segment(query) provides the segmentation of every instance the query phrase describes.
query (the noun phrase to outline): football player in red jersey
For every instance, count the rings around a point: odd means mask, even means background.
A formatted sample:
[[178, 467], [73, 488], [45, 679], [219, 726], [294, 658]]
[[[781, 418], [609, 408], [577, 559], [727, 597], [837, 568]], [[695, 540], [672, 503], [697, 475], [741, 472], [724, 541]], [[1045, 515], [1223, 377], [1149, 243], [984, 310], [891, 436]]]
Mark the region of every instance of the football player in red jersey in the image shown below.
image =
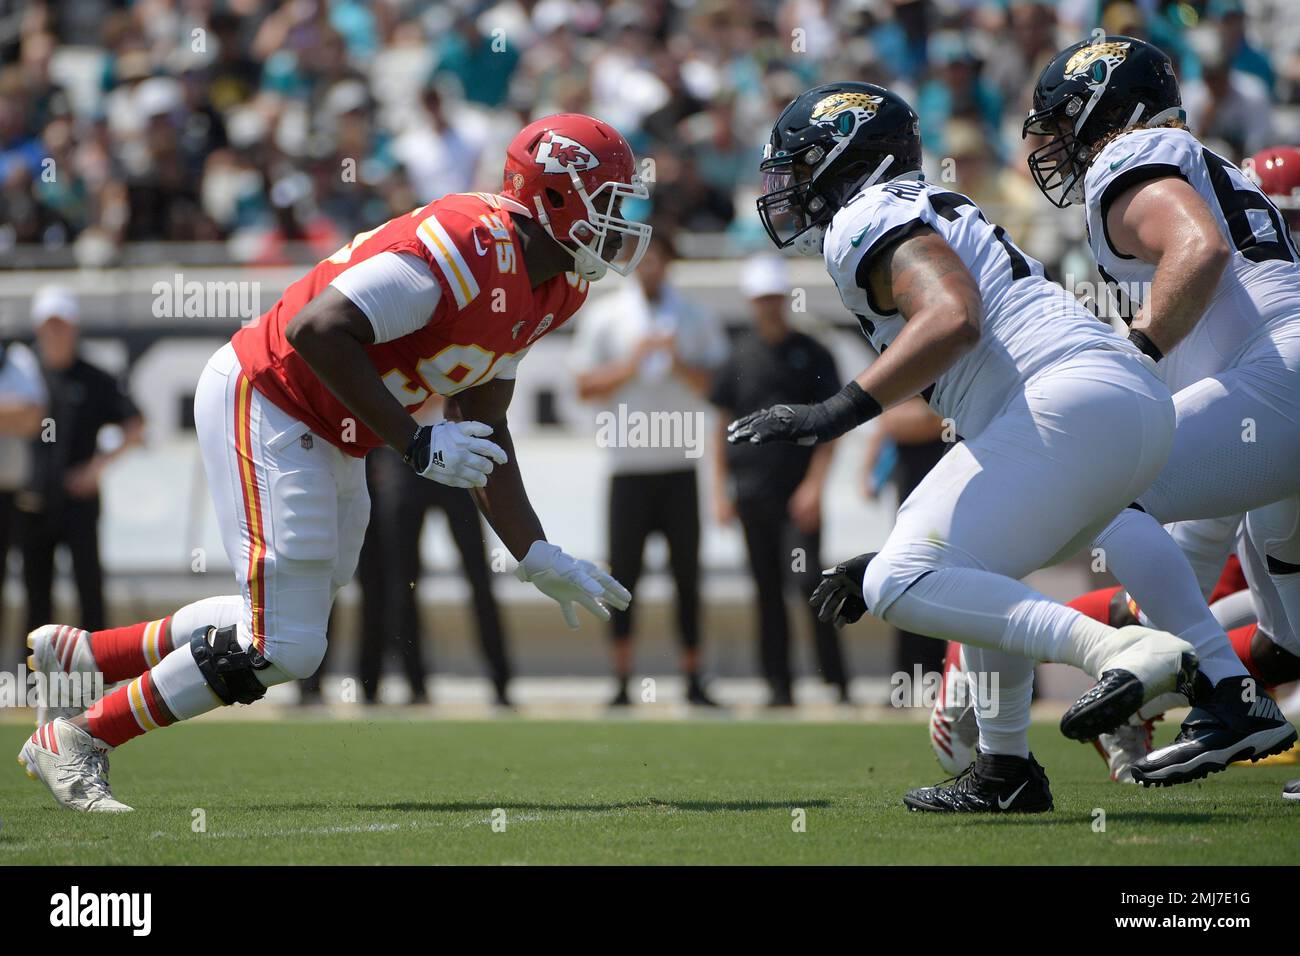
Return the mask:
[[[195, 420], [207, 478], [240, 594], [204, 599], [160, 620], [93, 633], [49, 624], [29, 634], [32, 670], [47, 675], [102, 673], [105, 684], [130, 680], [83, 713], [38, 715], [38, 730], [23, 747], [18, 760], [65, 806], [88, 811], [128, 811], [109, 791], [106, 752], [138, 735], [228, 704], [255, 702], [271, 685], [312, 675], [323, 658], [332, 597], [354, 572], [370, 510], [362, 458], [382, 443], [396, 448], [420, 475], [447, 485], [470, 488], [487, 520], [519, 563], [516, 574], [558, 602], [570, 627], [578, 627], [577, 605], [606, 620], [609, 606], [625, 609], [631, 594], [609, 575], [549, 542], [524, 488], [506, 419], [518, 364], [533, 343], [571, 318], [608, 267], [628, 275], [643, 255], [651, 229], [621, 216], [623, 200], [646, 197], [627, 141], [611, 126], [586, 115], [560, 114], [533, 122], [508, 147], [502, 192], [448, 195], [358, 236], [291, 286], [268, 312], [241, 330], [208, 363], [195, 394]], [[446, 421], [419, 426], [411, 414], [435, 393], [446, 397]]]

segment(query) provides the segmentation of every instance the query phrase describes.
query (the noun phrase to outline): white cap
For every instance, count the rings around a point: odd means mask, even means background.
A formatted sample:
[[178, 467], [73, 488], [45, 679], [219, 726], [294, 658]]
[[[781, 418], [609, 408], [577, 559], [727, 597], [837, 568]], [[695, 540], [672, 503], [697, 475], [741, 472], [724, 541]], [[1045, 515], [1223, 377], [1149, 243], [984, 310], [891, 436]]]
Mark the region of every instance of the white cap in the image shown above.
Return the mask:
[[40, 326], [50, 319], [56, 317], [75, 325], [79, 323], [79, 309], [76, 298], [69, 289], [61, 286], [45, 286], [37, 291], [32, 302], [32, 322], [34, 326]]
[[138, 114], [147, 118], [172, 114], [184, 105], [183, 86], [174, 78], [157, 76], [144, 80], [134, 90], [133, 107]]
[[786, 296], [791, 292], [786, 260], [778, 255], [766, 254], [748, 260], [743, 268], [740, 281], [741, 292], [750, 300], [766, 296]]

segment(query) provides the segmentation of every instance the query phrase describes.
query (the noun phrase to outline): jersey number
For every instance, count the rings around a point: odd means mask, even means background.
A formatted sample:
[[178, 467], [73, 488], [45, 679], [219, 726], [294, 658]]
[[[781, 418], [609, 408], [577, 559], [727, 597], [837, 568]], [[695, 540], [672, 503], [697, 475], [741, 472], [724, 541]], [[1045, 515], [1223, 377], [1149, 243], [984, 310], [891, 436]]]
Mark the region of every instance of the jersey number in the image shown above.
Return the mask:
[[383, 376], [384, 384], [403, 406], [409, 407], [423, 403], [434, 392], [445, 396], [454, 394], [479, 382], [501, 356], [477, 345], [449, 345], [433, 356], [421, 359], [416, 368], [417, 381], [412, 381], [399, 369], [393, 369]]
[[[1228, 225], [1234, 247], [1246, 258], [1254, 262], [1277, 260], [1288, 262], [1297, 262], [1297, 251], [1284, 224], [1277, 208], [1266, 195], [1254, 188], [1238, 188], [1234, 183], [1228, 162], [1207, 149], [1201, 149], [1213, 189], [1222, 214]], [[1266, 216], [1275, 238], [1271, 239], [1260, 239], [1252, 222], [1261, 223]]]
[[[968, 206], [976, 209], [975, 215], [983, 222], [988, 224], [988, 220], [973, 202], [966, 197], [952, 192], [940, 192], [929, 195], [930, 203], [936, 214], [949, 221], [955, 221], [961, 214], [957, 211]], [[1009, 259], [1013, 281], [1028, 277], [1034, 273], [1028, 259], [1009, 238], [1001, 226], [993, 225], [994, 235], [1006, 253]]]

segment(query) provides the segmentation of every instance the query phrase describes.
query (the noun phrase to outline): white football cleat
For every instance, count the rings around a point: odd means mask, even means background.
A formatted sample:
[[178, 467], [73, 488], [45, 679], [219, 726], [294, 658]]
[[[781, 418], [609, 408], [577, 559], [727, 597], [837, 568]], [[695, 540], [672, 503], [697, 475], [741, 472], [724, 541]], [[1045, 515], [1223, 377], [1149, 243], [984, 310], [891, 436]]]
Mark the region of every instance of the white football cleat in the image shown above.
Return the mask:
[[1104, 646], [1106, 655], [1097, 668], [1098, 682], [1066, 711], [1060, 723], [1061, 732], [1068, 738], [1082, 741], [1113, 733], [1146, 704], [1163, 695], [1176, 692], [1190, 699], [1198, 662], [1192, 645], [1172, 634], [1137, 625], [1130, 625], [1117, 630], [1108, 637]]
[[30, 651], [27, 661], [28, 670], [43, 677], [37, 686], [36, 724], [42, 726], [59, 717], [71, 717], [82, 712], [94, 701], [96, 686], [102, 687], [102, 682], [97, 683], [98, 668], [91, 651], [89, 632], [72, 626], [48, 624], [34, 630], [27, 635], [27, 646]]
[[1149, 754], [1153, 748], [1153, 720], [1142, 720], [1141, 715], [1136, 715], [1110, 734], [1103, 734], [1093, 741], [1095, 747], [1107, 763], [1112, 780], [1121, 783], [1136, 783], [1132, 773], [1133, 764]]
[[938, 695], [930, 717], [930, 739], [937, 759], [944, 771], [954, 776], [962, 772], [973, 763], [978, 739], [978, 729], [975, 709], [971, 702], [969, 693], [952, 694], [948, 687], [967, 680], [960, 661], [960, 644], [951, 641], [945, 657], [943, 672]]
[[21, 749], [18, 758], [29, 777], [44, 783], [61, 806], [85, 812], [128, 812], [133, 809], [114, 798], [108, 784], [109, 765], [106, 746], [64, 718], [56, 718], [53, 722], [39, 727]]

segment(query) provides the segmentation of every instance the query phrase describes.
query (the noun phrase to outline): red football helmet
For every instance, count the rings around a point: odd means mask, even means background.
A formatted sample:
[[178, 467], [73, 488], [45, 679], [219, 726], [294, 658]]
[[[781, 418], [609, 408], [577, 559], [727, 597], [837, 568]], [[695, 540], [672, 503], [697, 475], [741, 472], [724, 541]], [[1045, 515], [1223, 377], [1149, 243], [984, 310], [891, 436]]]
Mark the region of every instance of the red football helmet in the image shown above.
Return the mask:
[[1279, 208], [1289, 210], [1300, 210], [1300, 146], [1276, 146], [1264, 149], [1253, 156], [1246, 165], [1254, 180]]
[[[647, 189], [636, 174], [632, 151], [623, 136], [610, 125], [587, 115], [570, 113], [551, 115], [527, 125], [508, 146], [502, 193], [526, 206], [548, 233], [573, 253], [577, 272], [591, 282], [602, 277], [608, 265], [623, 275], [631, 274], [645, 253], [652, 227], [620, 217], [621, 201], [628, 198], [648, 199]], [[638, 241], [622, 264], [606, 261], [602, 255], [608, 239], [616, 233], [620, 244], [625, 236]]]

